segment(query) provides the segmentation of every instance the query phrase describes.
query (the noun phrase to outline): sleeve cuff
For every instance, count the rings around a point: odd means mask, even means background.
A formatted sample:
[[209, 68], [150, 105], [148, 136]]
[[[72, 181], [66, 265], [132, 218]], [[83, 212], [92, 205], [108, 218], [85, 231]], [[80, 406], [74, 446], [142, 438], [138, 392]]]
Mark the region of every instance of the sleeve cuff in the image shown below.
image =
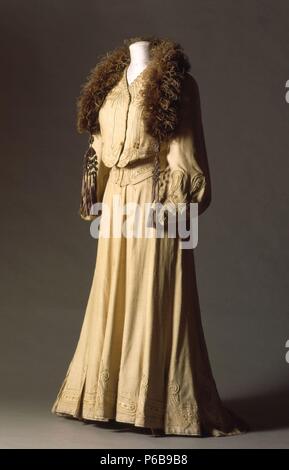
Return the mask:
[[201, 172], [197, 172], [192, 176], [182, 170], [172, 170], [169, 183], [167, 197], [165, 203], [173, 204], [177, 206], [179, 204], [193, 202], [200, 202], [202, 199], [204, 194], [206, 183], [205, 175]]

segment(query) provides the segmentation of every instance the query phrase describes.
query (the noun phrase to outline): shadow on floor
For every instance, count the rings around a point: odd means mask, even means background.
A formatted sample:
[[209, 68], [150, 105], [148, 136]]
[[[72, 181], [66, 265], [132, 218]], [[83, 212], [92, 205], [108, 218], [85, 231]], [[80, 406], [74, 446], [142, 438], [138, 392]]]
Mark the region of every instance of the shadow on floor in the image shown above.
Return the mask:
[[119, 422], [114, 420], [110, 420], [109, 422], [93, 422], [93, 425], [98, 428], [110, 429], [115, 431], [116, 432], [131, 432], [141, 434], [152, 435], [151, 430], [148, 428], [141, 427], [135, 426], [132, 424]]
[[225, 406], [235, 411], [238, 415], [247, 420], [251, 428], [251, 431], [274, 430], [289, 428], [289, 386], [284, 388], [265, 392], [247, 397], [233, 399], [224, 401]]

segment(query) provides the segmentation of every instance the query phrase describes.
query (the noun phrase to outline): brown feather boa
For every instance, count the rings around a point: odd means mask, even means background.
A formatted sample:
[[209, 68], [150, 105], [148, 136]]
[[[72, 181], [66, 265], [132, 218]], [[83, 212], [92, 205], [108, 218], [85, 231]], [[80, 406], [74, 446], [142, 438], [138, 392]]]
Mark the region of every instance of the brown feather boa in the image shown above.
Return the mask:
[[146, 131], [161, 142], [173, 136], [177, 128], [179, 117], [182, 85], [185, 74], [191, 68], [188, 58], [179, 44], [169, 39], [163, 39], [155, 37], [144, 37], [140, 36], [123, 40], [123, 45], [103, 55], [95, 67], [91, 70], [85, 83], [82, 87], [80, 95], [77, 100], [77, 130], [81, 133], [86, 131], [93, 135], [100, 131], [98, 116], [100, 108], [107, 94], [120, 80], [125, 67], [130, 63], [130, 54], [129, 47], [132, 43], [144, 40], [149, 41], [149, 48], [151, 60], [147, 81], [143, 91], [144, 101], [144, 123]]

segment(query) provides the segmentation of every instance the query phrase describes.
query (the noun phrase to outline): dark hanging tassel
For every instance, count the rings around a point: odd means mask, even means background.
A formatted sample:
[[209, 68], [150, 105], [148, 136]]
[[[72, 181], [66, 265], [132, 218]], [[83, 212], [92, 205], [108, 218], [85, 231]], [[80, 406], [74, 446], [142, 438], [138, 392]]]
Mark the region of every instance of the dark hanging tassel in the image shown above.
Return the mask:
[[[152, 202], [154, 203], [158, 203], [159, 201], [159, 183], [160, 167], [159, 156], [157, 153], [155, 156], [154, 164], [154, 168], [152, 178]], [[149, 215], [148, 226], [157, 228], [156, 227], [157, 222], [156, 217], [156, 209], [151, 209]]]
[[79, 212], [81, 217], [86, 220], [91, 220], [95, 217], [90, 213], [91, 208], [97, 201], [97, 180], [98, 162], [96, 152], [92, 146], [93, 140], [93, 136], [94, 135], [90, 134], [89, 141], [89, 147], [84, 156], [83, 163], [83, 174], [82, 178], [81, 199], [80, 208]]
[[153, 178], [152, 197], [152, 202], [158, 202], [159, 198], [158, 196], [159, 188], [159, 179], [160, 169], [159, 156], [160, 155], [156, 154], [155, 157], [153, 174], [152, 178]]

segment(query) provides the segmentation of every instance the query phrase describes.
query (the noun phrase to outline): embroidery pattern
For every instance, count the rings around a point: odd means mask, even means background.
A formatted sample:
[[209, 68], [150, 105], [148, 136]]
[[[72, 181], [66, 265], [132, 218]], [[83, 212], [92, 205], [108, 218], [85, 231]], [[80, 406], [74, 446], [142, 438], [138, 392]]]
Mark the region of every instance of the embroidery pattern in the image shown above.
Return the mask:
[[185, 429], [189, 426], [194, 428], [197, 434], [200, 426], [199, 408], [195, 400], [193, 399], [184, 403], [181, 401], [180, 394], [180, 385], [175, 381], [171, 381], [168, 386], [168, 402], [169, 406], [167, 407], [166, 416], [166, 420], [167, 424], [170, 428], [179, 427]]
[[114, 403], [114, 399], [115, 395], [114, 391], [110, 390], [108, 384], [110, 377], [109, 369], [104, 366], [102, 360], [99, 375], [99, 379], [93, 390], [86, 389], [84, 390], [83, 405], [83, 413], [85, 417], [92, 418], [103, 414], [105, 410], [110, 409], [112, 404]]
[[164, 403], [160, 400], [148, 396], [149, 386], [148, 376], [143, 373], [138, 395], [136, 392], [134, 398], [127, 396], [123, 393], [119, 394], [117, 402], [117, 416], [129, 415], [130, 422], [138, 423], [145, 426], [163, 426], [163, 413]]
[[[157, 144], [153, 142], [145, 147], [141, 147], [137, 141], [133, 146], [127, 147], [123, 150], [122, 154], [121, 159], [118, 163], [118, 166], [126, 166], [129, 161], [134, 161], [138, 159], [157, 156], [159, 152], [159, 148]], [[114, 146], [109, 146], [108, 148], [104, 148], [102, 156], [102, 159], [105, 165], [109, 167], [113, 165], [121, 150], [121, 146], [112, 147]]]
[[175, 204], [181, 203], [185, 203], [187, 200], [186, 187], [185, 189], [186, 181], [186, 177], [185, 173], [181, 170], [173, 170], [171, 173], [169, 182], [168, 193], [168, 199]]
[[[179, 382], [172, 380], [168, 383], [168, 398], [167, 403], [149, 396], [149, 381], [147, 375], [143, 373], [139, 389], [139, 393], [135, 392], [118, 392], [115, 390], [109, 390], [108, 385], [110, 378], [109, 369], [102, 365], [100, 370], [97, 390], [85, 391], [81, 401], [81, 392], [76, 390], [63, 390], [59, 400], [59, 404], [56, 411], [60, 414], [65, 413], [76, 416], [79, 404], [83, 406], [80, 415], [85, 419], [99, 419], [103, 420], [112, 419], [118, 417], [126, 422], [137, 423], [140, 425], [164, 428], [169, 432], [177, 431], [179, 432], [189, 430], [189, 433], [199, 434], [200, 428], [200, 417], [199, 408], [194, 398], [188, 401], [183, 402], [181, 398], [181, 388]], [[210, 390], [206, 389], [209, 395]]]
[[123, 396], [121, 396], [117, 403], [118, 407], [119, 407], [118, 412], [123, 413], [127, 413], [130, 415], [134, 416], [136, 412], [136, 403], [131, 399], [127, 397]]
[[191, 200], [193, 200], [197, 197], [197, 193], [201, 191], [200, 190], [204, 188], [206, 183], [205, 176], [201, 173], [196, 173], [191, 179], [191, 185], [190, 196]]

